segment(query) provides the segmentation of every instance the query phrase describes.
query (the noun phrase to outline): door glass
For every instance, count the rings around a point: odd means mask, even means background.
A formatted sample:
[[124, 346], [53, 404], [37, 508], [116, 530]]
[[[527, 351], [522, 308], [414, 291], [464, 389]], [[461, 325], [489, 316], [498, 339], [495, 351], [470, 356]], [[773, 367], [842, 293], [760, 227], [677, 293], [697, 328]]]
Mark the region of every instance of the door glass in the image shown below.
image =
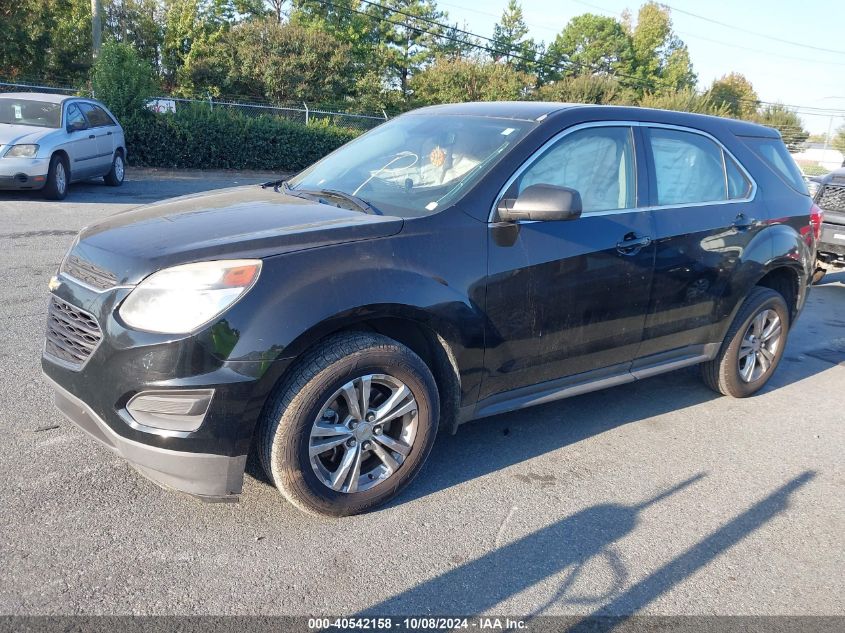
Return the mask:
[[82, 123], [85, 128], [87, 125], [86, 121], [77, 105], [72, 103], [67, 110], [67, 125], [72, 125], [76, 123]]
[[520, 193], [530, 185], [545, 184], [568, 187], [580, 192], [584, 213], [631, 208], [636, 207], [636, 185], [633, 138], [631, 127], [597, 127], [580, 130], [567, 135], [547, 150], [520, 175], [512, 195]]
[[744, 199], [750, 196], [752, 188], [752, 184], [748, 179], [741, 171], [734, 160], [726, 154], [724, 156], [727, 173], [728, 195], [729, 199], [733, 200]]
[[658, 205], [670, 205], [720, 201], [727, 200], [726, 177], [723, 165], [721, 148], [711, 140], [699, 134], [669, 129], [655, 128], [647, 128], [654, 159]]
[[98, 127], [114, 125], [114, 123], [110, 116], [101, 108], [91, 104], [83, 103], [81, 106], [92, 128], [93, 127]]

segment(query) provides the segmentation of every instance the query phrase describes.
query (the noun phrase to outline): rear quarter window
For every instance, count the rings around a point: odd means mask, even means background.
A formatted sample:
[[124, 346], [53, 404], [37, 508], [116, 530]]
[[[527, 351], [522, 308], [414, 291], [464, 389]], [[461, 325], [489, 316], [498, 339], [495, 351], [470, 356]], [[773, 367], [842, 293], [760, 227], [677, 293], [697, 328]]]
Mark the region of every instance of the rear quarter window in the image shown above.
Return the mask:
[[794, 160], [781, 140], [772, 138], [742, 137], [743, 142], [752, 149], [756, 155], [760, 158], [794, 189], [799, 192], [808, 195], [809, 193], [801, 172]]

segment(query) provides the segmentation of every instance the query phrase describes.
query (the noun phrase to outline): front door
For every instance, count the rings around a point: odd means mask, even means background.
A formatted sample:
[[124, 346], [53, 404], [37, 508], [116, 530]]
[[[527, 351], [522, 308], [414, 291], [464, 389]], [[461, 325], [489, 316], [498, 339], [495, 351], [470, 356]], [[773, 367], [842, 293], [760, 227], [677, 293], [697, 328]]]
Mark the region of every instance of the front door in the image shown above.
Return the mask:
[[110, 171], [113, 158], [116, 126], [114, 122], [105, 110], [95, 104], [81, 103], [80, 106], [96, 139], [97, 154], [92, 165], [97, 175], [103, 175]]
[[[656, 261], [651, 304], [646, 322], [643, 345], [637, 356], [643, 357], [674, 350], [695, 356], [713, 351], [700, 347], [722, 337], [713, 330], [730, 312], [734, 304], [732, 283], [736, 266], [749, 257], [748, 249], [755, 247], [754, 237], [766, 226], [767, 213], [761, 202], [753, 200], [753, 182], [728, 152], [712, 138], [696, 131], [643, 125], [641, 129], [653, 177], [651, 185], [655, 229]], [[759, 256], [765, 260], [769, 254]]]
[[68, 130], [69, 140], [67, 146], [70, 161], [71, 179], [76, 180], [91, 177], [97, 170], [97, 159], [98, 149], [95, 135], [89, 127], [86, 119], [77, 104], [73, 103], [67, 107], [66, 118], [66, 126]]
[[651, 212], [639, 210], [638, 183], [642, 184], [641, 200], [647, 199], [646, 185], [633, 127], [609, 124], [576, 129], [547, 144], [513, 180], [502, 197], [515, 197], [528, 186], [541, 183], [569, 187], [579, 191], [583, 204], [583, 217], [570, 221], [490, 223], [489, 231], [485, 375], [481, 397], [606, 367], [619, 366], [624, 373], [640, 345], [651, 287], [654, 253]]

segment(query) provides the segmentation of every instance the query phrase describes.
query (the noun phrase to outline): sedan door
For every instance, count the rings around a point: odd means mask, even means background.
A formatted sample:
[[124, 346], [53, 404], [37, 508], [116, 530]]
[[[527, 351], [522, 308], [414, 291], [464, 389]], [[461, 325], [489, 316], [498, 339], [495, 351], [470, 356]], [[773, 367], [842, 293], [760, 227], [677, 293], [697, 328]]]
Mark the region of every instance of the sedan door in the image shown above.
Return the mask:
[[529, 185], [550, 184], [578, 190], [584, 206], [581, 218], [567, 221], [492, 222], [489, 227], [486, 352], [485, 357], [486, 375], [480, 398], [569, 376], [625, 375], [641, 342], [651, 286], [655, 254], [651, 212], [638, 209], [640, 200], [647, 200], [647, 180], [639, 165], [644, 162], [635, 139], [640, 136], [635, 128], [618, 124], [586, 125], [563, 133], [544, 146], [511, 180], [500, 198], [514, 198]]
[[[664, 354], [663, 360], [693, 361], [715, 353], [722, 335], [717, 332], [718, 327], [741, 297], [734, 296], [735, 271], [749, 256], [749, 250], [756, 247], [755, 238], [767, 225], [767, 212], [762, 202], [754, 200], [755, 187], [751, 178], [734, 157], [712, 137], [696, 130], [644, 125], [641, 129], [653, 179], [651, 188], [656, 240], [656, 261], [653, 293], [645, 328], [644, 341], [638, 356], [653, 358], [636, 362], [635, 367], [651, 365], [655, 354]], [[759, 256], [764, 260], [769, 257], [770, 245], [760, 244], [767, 251]]]
[[94, 174], [97, 168], [96, 162], [98, 151], [96, 138], [91, 130], [87, 121], [77, 103], [70, 103], [67, 107], [65, 118], [65, 123], [68, 136], [66, 147], [70, 160], [71, 179], [78, 180], [90, 177]]

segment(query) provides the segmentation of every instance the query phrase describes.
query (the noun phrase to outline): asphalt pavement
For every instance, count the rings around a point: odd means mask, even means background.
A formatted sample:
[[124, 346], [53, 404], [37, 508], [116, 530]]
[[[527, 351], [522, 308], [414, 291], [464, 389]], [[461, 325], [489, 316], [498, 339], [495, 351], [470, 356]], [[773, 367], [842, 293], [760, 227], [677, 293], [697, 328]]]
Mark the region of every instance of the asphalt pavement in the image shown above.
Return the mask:
[[47, 202], [32, 194], [0, 192], [0, 315], [5, 341], [0, 351], [0, 553], [0, 614], [296, 614], [307, 615], [396, 614], [558, 614], [845, 615], [845, 274], [832, 275], [811, 293], [806, 310], [792, 332], [783, 363], [767, 388], [756, 397], [737, 401], [711, 393], [691, 369], [461, 426], [457, 436], [441, 435], [420, 477], [385, 510], [341, 520], [316, 519], [296, 512], [262, 477], [247, 476], [240, 504], [208, 504], [160, 489], [64, 419], [53, 406], [39, 368], [49, 279], [79, 228], [142, 203], [207, 189], [268, 180], [268, 173], [135, 171], [120, 189], [92, 183], [73, 186], [64, 202]]

